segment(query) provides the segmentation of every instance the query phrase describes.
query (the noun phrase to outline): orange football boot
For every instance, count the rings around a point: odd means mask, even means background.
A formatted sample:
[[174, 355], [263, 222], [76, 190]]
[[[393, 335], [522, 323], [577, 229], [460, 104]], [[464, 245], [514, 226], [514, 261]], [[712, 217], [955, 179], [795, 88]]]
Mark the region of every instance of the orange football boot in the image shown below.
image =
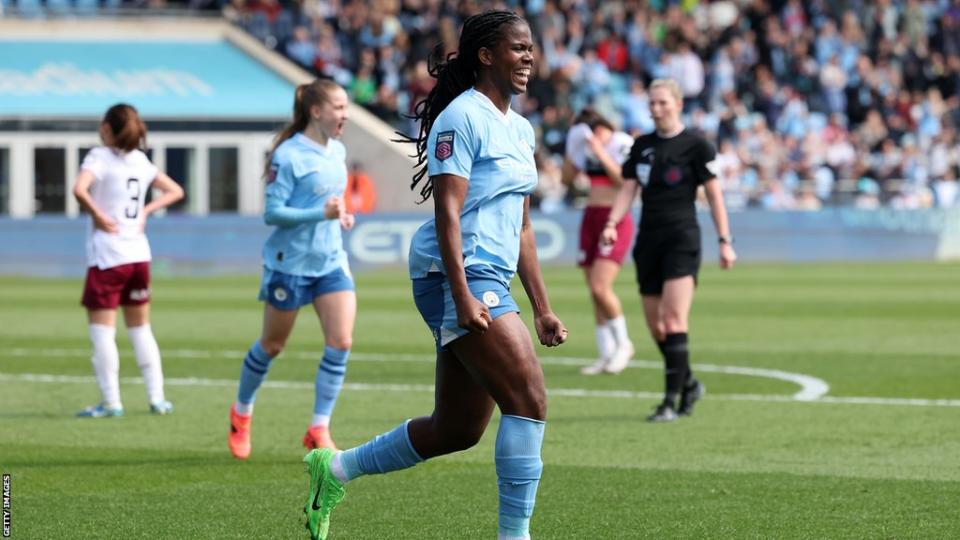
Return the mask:
[[328, 448], [334, 450], [338, 450], [330, 435], [328, 427], [319, 425], [317, 426], [309, 427], [303, 439], [304, 446], [309, 450], [323, 448]]
[[236, 412], [235, 405], [232, 405], [230, 411], [230, 430], [228, 434], [228, 446], [232, 454], [235, 458], [243, 460], [249, 457], [251, 450], [250, 433], [252, 418], [252, 414], [248, 415], [242, 415]]

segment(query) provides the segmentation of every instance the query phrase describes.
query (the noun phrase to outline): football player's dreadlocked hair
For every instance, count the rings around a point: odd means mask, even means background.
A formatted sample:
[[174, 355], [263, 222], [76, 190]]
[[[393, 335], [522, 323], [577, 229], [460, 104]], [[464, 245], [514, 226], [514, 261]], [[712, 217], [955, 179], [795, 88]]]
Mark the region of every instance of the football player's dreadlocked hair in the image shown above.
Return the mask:
[[[463, 92], [475, 85], [479, 67], [478, 51], [482, 48], [493, 49], [503, 36], [503, 30], [507, 25], [526, 22], [521, 16], [509, 11], [487, 11], [468, 18], [464, 21], [459, 40], [458, 51], [447, 55], [445, 59], [439, 60], [434, 56], [432, 64], [428, 68], [430, 75], [437, 79], [437, 83], [427, 96], [416, 105], [411, 118], [420, 122], [419, 135], [415, 138], [401, 133], [398, 142], [415, 144], [416, 171], [413, 176], [410, 190], [414, 189], [423, 181], [420, 191], [422, 199], [418, 202], [423, 203], [431, 196], [433, 189], [432, 179], [427, 176], [428, 138], [435, 120], [451, 101]], [[439, 44], [437, 50], [442, 50]]]

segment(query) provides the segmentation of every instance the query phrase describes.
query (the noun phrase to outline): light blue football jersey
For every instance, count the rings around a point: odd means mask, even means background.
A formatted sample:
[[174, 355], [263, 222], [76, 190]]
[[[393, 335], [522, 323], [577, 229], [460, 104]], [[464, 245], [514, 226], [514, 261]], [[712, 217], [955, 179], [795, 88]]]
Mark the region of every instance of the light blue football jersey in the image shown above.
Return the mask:
[[264, 264], [269, 269], [293, 275], [308, 276], [321, 276], [347, 266], [347, 255], [343, 248], [340, 223], [337, 219], [323, 220], [323, 207], [329, 197], [336, 195], [342, 197], [347, 184], [346, 149], [339, 140], [330, 139], [324, 147], [300, 133], [278, 145], [274, 152], [267, 180], [264, 217], [268, 224], [278, 224], [266, 242], [262, 252]]
[[[428, 175], [452, 174], [466, 178], [469, 184], [461, 215], [461, 235], [464, 266], [488, 276], [492, 273], [507, 285], [517, 270], [524, 199], [537, 187], [538, 175], [534, 159], [535, 135], [530, 122], [511, 109], [505, 115], [483, 94], [472, 87], [454, 99], [441, 113], [433, 124], [428, 141]], [[412, 238], [409, 255], [410, 278], [424, 277], [431, 272], [445, 272], [438, 247], [435, 219], [430, 219], [419, 228]]]

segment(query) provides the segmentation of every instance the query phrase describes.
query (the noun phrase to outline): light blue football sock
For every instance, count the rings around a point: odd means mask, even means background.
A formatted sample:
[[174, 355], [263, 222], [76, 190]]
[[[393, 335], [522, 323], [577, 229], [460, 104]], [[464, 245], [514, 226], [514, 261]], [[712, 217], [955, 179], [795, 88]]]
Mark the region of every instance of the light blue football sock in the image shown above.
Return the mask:
[[269, 369], [272, 358], [262, 349], [259, 339], [251, 346], [244, 359], [241, 372], [237, 401], [243, 404], [253, 404], [256, 392], [262, 383]]
[[337, 399], [342, 387], [345, 376], [350, 350], [341, 350], [326, 346], [324, 349], [324, 353], [316, 373], [315, 384], [315, 399], [313, 411], [315, 415], [323, 415], [329, 417], [332, 413]]
[[529, 533], [529, 524], [534, 508], [537, 490], [542, 472], [541, 448], [545, 426], [545, 422], [512, 415], [502, 415], [495, 445], [495, 462], [498, 479], [499, 501], [499, 533], [510, 537], [526, 537]]
[[407, 429], [408, 420], [391, 431], [377, 436], [363, 445], [344, 451], [340, 456], [344, 474], [348, 481], [363, 475], [380, 474], [411, 467], [417, 464], [423, 460], [413, 447], [410, 441]]

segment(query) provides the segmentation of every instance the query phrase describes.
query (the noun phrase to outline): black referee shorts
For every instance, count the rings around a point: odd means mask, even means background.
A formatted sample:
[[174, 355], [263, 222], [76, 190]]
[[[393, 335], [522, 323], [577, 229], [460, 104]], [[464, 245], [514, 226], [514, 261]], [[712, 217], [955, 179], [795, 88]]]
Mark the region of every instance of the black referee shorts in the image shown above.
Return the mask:
[[696, 282], [701, 261], [701, 239], [699, 227], [685, 227], [654, 230], [640, 230], [633, 251], [637, 280], [641, 295], [661, 295], [665, 280], [688, 276], [692, 276]]

